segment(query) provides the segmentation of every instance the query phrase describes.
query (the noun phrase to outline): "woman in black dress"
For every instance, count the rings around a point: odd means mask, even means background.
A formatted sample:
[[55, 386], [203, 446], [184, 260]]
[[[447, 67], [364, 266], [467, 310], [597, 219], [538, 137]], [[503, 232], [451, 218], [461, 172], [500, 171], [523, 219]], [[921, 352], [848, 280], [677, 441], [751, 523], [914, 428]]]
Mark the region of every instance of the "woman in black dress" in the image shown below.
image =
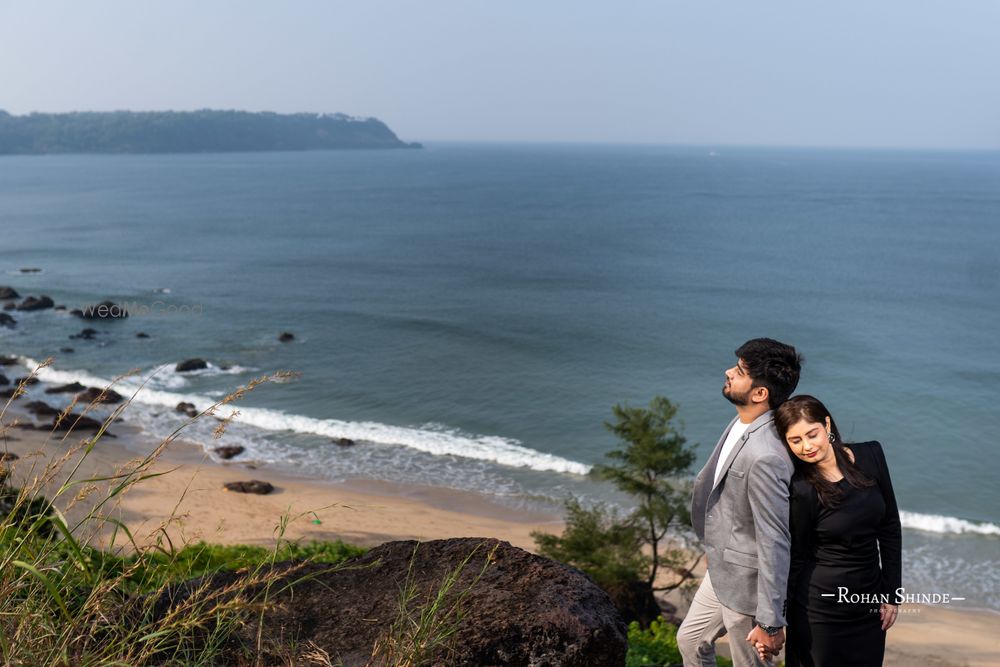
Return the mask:
[[791, 451], [796, 468], [792, 481], [790, 504], [791, 558], [788, 592], [787, 667], [874, 667], [883, 665], [886, 632], [897, 617], [896, 592], [901, 585], [901, 525], [884, 453], [878, 442], [844, 444], [828, 409], [813, 396], [801, 395], [787, 401], [774, 412], [777, 431]]

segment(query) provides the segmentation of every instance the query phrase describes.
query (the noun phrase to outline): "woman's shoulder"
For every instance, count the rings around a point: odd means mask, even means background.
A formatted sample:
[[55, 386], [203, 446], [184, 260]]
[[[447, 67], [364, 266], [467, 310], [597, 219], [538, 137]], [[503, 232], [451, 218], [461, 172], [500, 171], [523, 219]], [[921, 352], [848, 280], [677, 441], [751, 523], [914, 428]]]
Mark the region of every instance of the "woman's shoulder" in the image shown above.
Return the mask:
[[851, 450], [856, 456], [861, 455], [871, 458], [878, 457], [885, 457], [881, 443], [875, 440], [871, 441], [845, 443], [845, 447]]
[[885, 459], [885, 455], [881, 444], [877, 441], [864, 441], [866, 442], [850, 443], [845, 445], [854, 453], [855, 463], [862, 471], [871, 476], [877, 477], [881, 475], [881, 470], [886, 466]]

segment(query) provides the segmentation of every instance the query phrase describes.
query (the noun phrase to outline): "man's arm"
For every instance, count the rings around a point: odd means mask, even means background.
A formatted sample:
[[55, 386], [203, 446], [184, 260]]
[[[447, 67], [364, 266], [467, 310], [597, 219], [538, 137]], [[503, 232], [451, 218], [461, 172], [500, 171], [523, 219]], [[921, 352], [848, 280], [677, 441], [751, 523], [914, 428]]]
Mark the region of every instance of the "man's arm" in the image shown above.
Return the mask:
[[756, 620], [764, 626], [785, 627], [784, 606], [786, 597], [790, 560], [789, 505], [790, 463], [776, 456], [764, 456], [753, 463], [748, 472], [748, 497], [754, 521], [758, 560], [757, 603]]

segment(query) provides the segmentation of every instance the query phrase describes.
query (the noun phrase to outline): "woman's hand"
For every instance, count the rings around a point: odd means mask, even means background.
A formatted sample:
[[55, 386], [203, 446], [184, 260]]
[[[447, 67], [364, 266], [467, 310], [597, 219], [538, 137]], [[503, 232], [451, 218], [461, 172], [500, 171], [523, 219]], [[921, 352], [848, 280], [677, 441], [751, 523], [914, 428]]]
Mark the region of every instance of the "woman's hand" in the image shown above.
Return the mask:
[[888, 604], [881, 604], [880, 609], [881, 627], [884, 632], [894, 625], [898, 615], [898, 608], [896, 605]]
[[754, 646], [757, 651], [761, 661], [764, 662], [770, 662], [773, 658], [775, 654], [771, 653], [768, 647], [764, 644], [760, 642], [755, 642]]

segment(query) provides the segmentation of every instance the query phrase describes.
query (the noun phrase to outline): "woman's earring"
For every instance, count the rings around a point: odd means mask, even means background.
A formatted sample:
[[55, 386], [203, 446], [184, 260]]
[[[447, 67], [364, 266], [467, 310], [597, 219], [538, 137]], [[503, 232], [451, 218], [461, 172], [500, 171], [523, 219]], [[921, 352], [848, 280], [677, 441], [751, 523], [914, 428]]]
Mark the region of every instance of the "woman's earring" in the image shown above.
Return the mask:
[[832, 445], [835, 441], [835, 437], [831, 430], [829, 433], [828, 431], [828, 440]]

